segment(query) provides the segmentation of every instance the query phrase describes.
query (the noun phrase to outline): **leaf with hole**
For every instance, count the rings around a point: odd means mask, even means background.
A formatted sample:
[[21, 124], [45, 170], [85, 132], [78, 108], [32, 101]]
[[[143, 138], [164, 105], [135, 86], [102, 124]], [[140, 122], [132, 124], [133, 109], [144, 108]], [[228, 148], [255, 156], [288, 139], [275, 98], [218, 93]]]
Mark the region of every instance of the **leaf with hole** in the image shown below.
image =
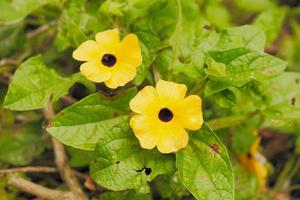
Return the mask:
[[134, 189], [141, 192], [146, 192], [149, 190], [147, 182], [152, 181], [158, 174], [172, 174], [175, 170], [175, 164], [173, 155], [165, 155], [160, 153], [156, 150], [146, 150], [141, 148], [138, 140], [134, 135], [129, 125], [128, 120], [124, 120], [109, 130], [98, 142], [95, 149], [95, 158], [90, 167], [91, 175], [96, 182], [102, 186], [111, 190], [118, 191], [129, 189]]
[[176, 154], [176, 165], [179, 177], [184, 186], [193, 194], [193, 196], [200, 200], [214, 199], [215, 200], [234, 200], [234, 187], [233, 172], [229, 156], [225, 147], [211, 129], [204, 123], [203, 126], [199, 131], [191, 132], [190, 134], [190, 139], [187, 147]]

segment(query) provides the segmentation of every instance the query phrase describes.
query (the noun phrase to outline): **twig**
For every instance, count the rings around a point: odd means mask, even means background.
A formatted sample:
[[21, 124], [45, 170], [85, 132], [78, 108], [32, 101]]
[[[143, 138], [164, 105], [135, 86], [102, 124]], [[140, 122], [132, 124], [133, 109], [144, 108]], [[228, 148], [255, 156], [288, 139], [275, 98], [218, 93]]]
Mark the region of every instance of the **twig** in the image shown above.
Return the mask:
[[70, 96], [64, 95], [66, 96], [62, 96], [61, 99], [63, 102], [69, 105], [71, 105], [77, 102], [77, 99], [74, 98]]
[[0, 171], [0, 175], [5, 174], [11, 173], [26, 172], [30, 173], [31, 172], [35, 172], [52, 173], [56, 173], [57, 171], [58, 170], [54, 167], [37, 166], [31, 167], [33, 166], [29, 166], [25, 167], [20, 167], [8, 169], [1, 169]]
[[20, 190], [21, 191], [32, 194], [38, 197], [39, 198], [49, 200], [73, 200], [77, 198], [70, 192], [66, 192], [50, 189], [46, 187], [36, 184], [32, 182], [16, 176], [12, 174], [8, 176], [8, 184]]
[[12, 59], [7, 58], [5, 59], [0, 60], [0, 66], [7, 65], [5, 64], [12, 65], [18, 65], [19, 61]]
[[[7, 169], [0, 169], [0, 175], [3, 175], [13, 173], [17, 173], [21, 172], [28, 173], [57, 173], [58, 171], [56, 167], [38, 166], [28, 166], [24, 167], [20, 167]], [[88, 175], [81, 173], [75, 170], [72, 170], [73, 173], [79, 178], [84, 179], [82, 180], [86, 180], [90, 177]]]
[[56, 21], [53, 21], [47, 24], [45, 24], [32, 31], [28, 32], [26, 35], [27, 38], [31, 38], [49, 29], [49, 28], [57, 23]]
[[[78, 181], [74, 175], [74, 174], [68, 164], [68, 160], [63, 144], [59, 142], [56, 138], [52, 137], [53, 148], [55, 157], [55, 162], [59, 172], [63, 180], [64, 180], [71, 191], [79, 200], [85, 200], [87, 199]], [[54, 116], [54, 112], [50, 102], [45, 106], [44, 110], [44, 114], [47, 120], [50, 121]]]

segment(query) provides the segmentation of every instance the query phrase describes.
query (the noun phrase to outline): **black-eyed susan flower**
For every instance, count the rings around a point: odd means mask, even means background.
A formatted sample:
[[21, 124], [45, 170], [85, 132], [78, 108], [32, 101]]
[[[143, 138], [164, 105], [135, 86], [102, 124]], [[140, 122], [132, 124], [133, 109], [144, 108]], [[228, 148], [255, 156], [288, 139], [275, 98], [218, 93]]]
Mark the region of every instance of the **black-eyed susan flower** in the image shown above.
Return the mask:
[[263, 188], [265, 184], [268, 172], [265, 158], [261, 155], [259, 151], [260, 143], [260, 137], [258, 136], [256, 130], [254, 133], [257, 137], [253, 144], [252, 145], [249, 152], [246, 154], [240, 155], [240, 162], [242, 166], [245, 170], [253, 172], [257, 177], [259, 181], [260, 187], [261, 188]]
[[203, 122], [202, 111], [201, 106], [202, 102], [200, 97], [196, 95], [192, 95], [185, 97], [187, 90], [186, 85], [160, 80], [156, 83], [156, 88], [149, 86], [144, 87], [130, 102], [130, 109], [136, 113], [130, 120], [130, 125], [132, 128], [135, 135], [138, 139], [142, 148], [148, 149], [152, 149], [156, 146], [161, 153], [168, 153], [175, 152], [183, 148], [187, 145], [189, 137], [186, 130], [196, 130], [200, 129]]
[[123, 86], [130, 81], [133, 80], [136, 75], [136, 68], [141, 65], [142, 61], [141, 49], [139, 43], [139, 41], [136, 35], [132, 33], [125, 36], [122, 41], [120, 41], [119, 32], [117, 29], [113, 29], [97, 33], [95, 39], [97, 40], [89, 40], [82, 43], [73, 53], [73, 58], [80, 61], [85, 61], [85, 63], [81, 65], [80, 70], [83, 75], [88, 79], [94, 82], [104, 82], [107, 87], [112, 88], [116, 88], [120, 86]]

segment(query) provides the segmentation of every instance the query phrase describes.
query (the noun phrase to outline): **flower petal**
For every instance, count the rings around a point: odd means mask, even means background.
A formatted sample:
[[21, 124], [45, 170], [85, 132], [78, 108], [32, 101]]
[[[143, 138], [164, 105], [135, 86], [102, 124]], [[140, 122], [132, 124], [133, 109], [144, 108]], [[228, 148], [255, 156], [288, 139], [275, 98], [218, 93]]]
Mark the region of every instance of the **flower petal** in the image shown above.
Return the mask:
[[256, 140], [255, 140], [250, 149], [250, 153], [254, 154], [259, 150], [261, 138], [258, 136], [257, 136]]
[[197, 130], [201, 128], [203, 122], [202, 109], [202, 102], [200, 97], [196, 95], [192, 95], [185, 98], [180, 105], [175, 111], [175, 113], [176, 121], [180, 122], [183, 126], [185, 128], [191, 130]]
[[118, 29], [112, 29], [97, 33], [95, 39], [96, 37], [96, 42], [101, 46], [103, 47], [105, 52], [108, 52], [113, 53], [117, 47], [120, 41], [119, 33]]
[[129, 64], [135, 67], [137, 67], [141, 65], [142, 63], [142, 58], [141, 49], [138, 38], [135, 34], [131, 33], [124, 37], [125, 38], [121, 41], [119, 46], [117, 50], [117, 55], [120, 62], [120, 63], [124, 63]]
[[157, 115], [158, 100], [158, 96], [157, 92], [155, 88], [151, 86], [146, 86], [140, 91], [138, 93], [133, 99], [132, 98], [129, 104], [131, 109], [131, 110], [137, 113], [142, 114], [150, 114], [156, 112]]
[[258, 177], [260, 182], [263, 183], [265, 180], [268, 174], [268, 172], [266, 166], [258, 162], [253, 161], [253, 165], [254, 171], [257, 176]]
[[149, 149], [153, 149], [156, 145], [158, 138], [158, 137], [153, 130], [153, 128], [152, 128], [155, 122], [148, 118], [143, 115], [136, 115], [132, 117], [130, 121], [130, 125], [133, 130], [135, 135], [138, 139], [142, 148]]
[[174, 124], [169, 124], [169, 125], [160, 130], [160, 138], [157, 145], [158, 150], [162, 153], [168, 153], [175, 152], [185, 147], [188, 143], [189, 137], [187, 133], [182, 127], [178, 126], [173, 123]]
[[101, 54], [101, 49], [99, 45], [94, 41], [93, 40], [89, 40], [84, 42], [75, 50], [74, 50], [72, 55], [74, 59], [81, 61], [85, 61], [96, 60], [100, 58]]
[[175, 101], [184, 99], [185, 96], [187, 91], [187, 87], [183, 84], [178, 84], [174, 82], [159, 80], [156, 85], [156, 88], [158, 93], [161, 98], [166, 99], [170, 99], [174, 101], [175, 99]]
[[120, 86], [124, 86], [127, 83], [134, 79], [136, 75], [136, 68], [129, 65], [121, 65], [117, 64], [112, 68], [111, 73], [112, 73], [110, 79], [108, 79], [105, 83], [107, 87], [114, 89]]
[[109, 79], [111, 75], [111, 73], [108, 68], [104, 67], [99, 64], [98, 64], [95, 62], [87, 62], [83, 64], [82, 64], [80, 68], [81, 73], [89, 80], [93, 81], [94, 82], [103, 82]]

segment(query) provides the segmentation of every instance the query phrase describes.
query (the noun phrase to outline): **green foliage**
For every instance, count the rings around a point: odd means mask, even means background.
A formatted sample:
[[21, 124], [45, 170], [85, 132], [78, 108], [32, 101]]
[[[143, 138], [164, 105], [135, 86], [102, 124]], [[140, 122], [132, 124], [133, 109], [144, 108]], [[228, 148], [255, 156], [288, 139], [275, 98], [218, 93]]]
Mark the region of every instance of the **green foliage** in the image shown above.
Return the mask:
[[259, 187], [259, 185], [257, 177], [253, 174], [248, 171], [246, 171], [239, 166], [235, 166], [234, 168], [235, 178], [236, 187], [235, 189], [236, 199], [240, 200], [249, 199], [254, 196], [257, 191]]
[[42, 138], [41, 127], [37, 124], [29, 124], [25, 126], [20, 128], [14, 128], [14, 130], [6, 130], [0, 131], [0, 161], [14, 165], [25, 165], [31, 163], [34, 158], [41, 154], [44, 150], [45, 146], [44, 142]]
[[287, 121], [295, 120], [300, 119], [300, 81], [299, 83], [300, 78], [300, 74], [291, 72], [284, 72], [282, 75], [272, 80], [271, 83], [265, 85], [264, 88], [265, 92], [270, 98], [268, 102], [268, 105], [264, 112], [269, 118], [275, 119], [279, 119]]
[[89, 166], [89, 165], [93, 158], [94, 154], [94, 152], [92, 151], [86, 151], [73, 148], [69, 147], [71, 148], [68, 148], [68, 151], [70, 155], [69, 165], [72, 167], [82, 167]]
[[[48, 137], [54, 137], [67, 146], [70, 166], [90, 175], [101, 188], [94, 191], [85, 190], [89, 197], [97, 197], [101, 199], [134, 200], [157, 198], [172, 199], [189, 199], [193, 197], [200, 200], [226, 199], [224, 200], [264, 199], [279, 190], [292, 195], [289, 189], [299, 182], [299, 175], [295, 174], [282, 175], [287, 170], [282, 170], [286, 158], [293, 157], [289, 147], [295, 147], [295, 153], [299, 155], [300, 143], [300, 61], [299, 57], [300, 43], [299, 7], [293, 7], [296, 1], [254, 0], [209, 1], [197, 0], [62, 0], [1, 0], [0, 8], [0, 168], [8, 168], [12, 166], [53, 164]], [[187, 147], [174, 154], [161, 154], [156, 148], [149, 150], [143, 149], [129, 126], [129, 120], [133, 114], [129, 107], [129, 102], [143, 87], [155, 84], [160, 79], [186, 84], [188, 88], [188, 95], [193, 94], [200, 96], [203, 102], [204, 125], [198, 131], [189, 131], [189, 142]], [[126, 34], [133, 33], [138, 36], [141, 48], [143, 63], [138, 67], [135, 79], [123, 87], [113, 90], [106, 88], [104, 84], [91, 82], [79, 73], [80, 63], [73, 60], [72, 53], [83, 41], [95, 39], [96, 33], [112, 28], [118, 28], [122, 39]], [[259, 136], [253, 135], [254, 131], [261, 132], [262, 143], [258, 150], [263, 149], [266, 157], [273, 163], [276, 173], [280, 171], [284, 187], [280, 188], [262, 190], [255, 169], [245, 170], [239, 160], [240, 154], [246, 154]], [[0, 198], [25, 199], [23, 194], [7, 188], [7, 179], [0, 179]], [[64, 188], [62, 183], [45, 175], [32, 176], [34, 181], [58, 188]], [[57, 114], [47, 123], [41, 109], [50, 103]], [[277, 132], [292, 135], [287, 137], [287, 144], [281, 145], [277, 138]], [[277, 181], [277, 174], [273, 174], [272, 183]], [[50, 135], [42, 137], [45, 128]], [[275, 161], [278, 152], [284, 156]], [[266, 159], [258, 156], [258, 162]], [[279, 144], [280, 148], [273, 147]]]
[[4, 103], [4, 107], [13, 110], [17, 110], [21, 111], [39, 109], [44, 107], [48, 101], [56, 101], [62, 96], [68, 93], [69, 88], [73, 85], [75, 81], [71, 78], [63, 78], [58, 75], [55, 71], [46, 67], [43, 61], [41, 56], [36, 56], [29, 59], [22, 64], [16, 71], [8, 90]]
[[24, 32], [23, 27], [24, 29], [24, 24], [22, 23], [18, 23], [14, 24], [6, 26], [0, 26], [0, 58], [2, 58], [9, 55], [13, 52], [17, 50], [18, 48], [22, 47], [22, 43], [24, 42]]
[[0, 17], [0, 24], [8, 24], [20, 21], [21, 20], [29, 14], [40, 7], [52, 1], [48, 0], [25, 0], [27, 1], [19, 0], [13, 0], [12, 2], [2, 1], [0, 2], [0, 6], [3, 12], [1, 12]]
[[108, 131], [106, 133], [99, 141], [95, 149], [95, 159], [92, 163], [90, 168], [93, 179], [98, 183], [104, 187], [116, 191], [128, 189], [135, 189], [141, 192], [149, 192], [149, 189], [146, 183], [154, 179], [158, 174], [172, 174], [175, 170], [175, 166], [172, 155], [163, 155], [156, 151], [145, 150], [141, 148], [139, 143], [134, 136], [129, 125], [127, 120], [123, 120], [118, 124]]
[[286, 15], [287, 9], [283, 8], [272, 8], [264, 11], [255, 19], [254, 24], [255, 25], [259, 27], [260, 27], [260, 29], [264, 30], [267, 37], [267, 44], [269, 44], [275, 40], [280, 32], [283, 24], [284, 19]]
[[110, 200], [114, 199], [119, 200], [143, 200], [150, 200], [151, 198], [152, 197], [148, 194], [140, 193], [135, 192], [137, 191], [131, 190], [127, 190], [129, 191], [121, 192], [106, 192], [102, 194], [101, 193], [100, 199], [103, 200]]
[[136, 89], [133, 88], [120, 95], [118, 95], [113, 98], [106, 97], [99, 93], [93, 94], [70, 106], [59, 113], [52, 121], [49, 128], [47, 130], [50, 134], [57, 138], [62, 142], [70, 146], [84, 150], [94, 150], [96, 142], [112, 127], [128, 117], [129, 107], [129, 101], [136, 93]]
[[262, 53], [251, 50], [247, 48], [237, 48], [224, 51], [210, 51], [207, 63], [207, 68], [206, 73], [212, 81], [225, 82], [226, 85], [231, 86], [235, 86], [240, 87], [252, 80], [263, 81], [275, 77], [279, 75], [283, 72], [286, 67], [286, 63], [280, 59], [274, 57], [267, 54]]
[[200, 130], [190, 134], [190, 141], [186, 149], [178, 152], [176, 156], [176, 163], [180, 180], [191, 193], [198, 199], [234, 199], [234, 189], [233, 172], [229, 157], [226, 148], [211, 129], [205, 124]]

